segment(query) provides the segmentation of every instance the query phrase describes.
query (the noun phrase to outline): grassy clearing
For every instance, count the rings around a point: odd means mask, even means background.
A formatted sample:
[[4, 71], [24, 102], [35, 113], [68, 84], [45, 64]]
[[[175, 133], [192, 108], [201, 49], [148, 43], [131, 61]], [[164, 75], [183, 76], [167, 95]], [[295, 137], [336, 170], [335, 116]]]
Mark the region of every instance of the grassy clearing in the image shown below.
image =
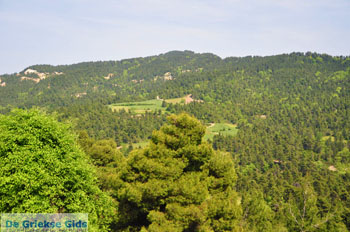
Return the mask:
[[[161, 110], [163, 114], [164, 113], [166, 108], [162, 106], [162, 102], [163, 100], [153, 99], [154, 100], [149, 100], [138, 102], [131, 102], [117, 103], [109, 105], [110, 108], [114, 111], [119, 111], [123, 109], [127, 111], [130, 111], [135, 113], [136, 114], [143, 114], [147, 112], [151, 112]], [[185, 104], [185, 98], [187, 97], [181, 97], [183, 98], [179, 98], [165, 99], [164, 101], [167, 103], [178, 104]]]
[[236, 125], [227, 123], [214, 123], [207, 127], [205, 136], [204, 137], [205, 140], [212, 139], [213, 139], [214, 135], [220, 134], [225, 135], [229, 135], [234, 136], [237, 134], [238, 130], [236, 127]]
[[165, 107], [162, 107], [162, 100], [158, 100], [154, 99], [155, 100], [150, 100], [138, 102], [132, 102], [118, 103], [109, 105], [110, 108], [114, 111], [118, 111], [124, 109], [124, 110], [133, 112], [137, 114], [142, 114], [148, 111], [154, 111], [161, 110], [162, 112], [165, 111]]
[[178, 98], [166, 99], [165, 100], [166, 103], [179, 104], [185, 104], [186, 98], [187, 97], [180, 97], [182, 98]]

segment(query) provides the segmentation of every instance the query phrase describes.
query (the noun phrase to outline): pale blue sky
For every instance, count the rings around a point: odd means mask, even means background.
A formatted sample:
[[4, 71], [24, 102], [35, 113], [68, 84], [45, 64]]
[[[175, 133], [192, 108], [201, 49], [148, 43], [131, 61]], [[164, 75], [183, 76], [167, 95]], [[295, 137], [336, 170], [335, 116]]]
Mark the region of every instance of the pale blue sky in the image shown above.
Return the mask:
[[68, 64], [86, 61], [109, 60], [155, 55], [173, 50], [191, 50], [197, 52], [211, 52], [224, 58], [228, 56], [269, 55], [294, 52], [293, 51], [305, 52], [309, 51], [334, 55], [350, 56], [350, 0], [0, 0], [0, 74], [18, 72], [32, 64]]

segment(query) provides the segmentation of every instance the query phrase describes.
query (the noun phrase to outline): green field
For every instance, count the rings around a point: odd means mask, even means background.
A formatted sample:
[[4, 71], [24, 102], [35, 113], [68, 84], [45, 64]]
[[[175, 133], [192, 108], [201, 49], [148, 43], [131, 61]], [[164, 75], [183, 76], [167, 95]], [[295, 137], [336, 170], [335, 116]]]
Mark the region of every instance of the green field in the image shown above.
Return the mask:
[[166, 99], [165, 100], [166, 103], [179, 104], [185, 104], [185, 101], [186, 97], [180, 97], [182, 98], [178, 98]]
[[146, 112], [149, 111], [153, 111], [160, 110], [164, 111], [166, 107], [162, 107], [162, 100], [158, 100], [154, 99], [155, 100], [150, 100], [138, 102], [132, 102], [118, 103], [109, 105], [113, 111], [118, 111], [124, 109], [124, 110], [133, 112], [137, 114], [141, 114]]
[[[137, 102], [131, 102], [117, 103], [109, 105], [110, 108], [114, 111], [118, 111], [123, 109], [127, 111], [130, 111], [136, 114], [143, 114], [148, 111], [151, 112], [160, 110], [164, 112], [166, 108], [162, 106], [162, 100], [152, 99], [154, 100], [149, 100]], [[183, 98], [179, 98], [165, 99], [165, 102], [175, 104], [179, 104], [184, 103], [185, 99], [185, 97], [181, 97]]]
[[205, 140], [212, 139], [213, 139], [214, 135], [220, 134], [225, 135], [231, 135], [233, 136], [237, 134], [238, 130], [236, 127], [236, 125], [227, 123], [214, 123], [207, 127], [206, 132], [204, 138]]

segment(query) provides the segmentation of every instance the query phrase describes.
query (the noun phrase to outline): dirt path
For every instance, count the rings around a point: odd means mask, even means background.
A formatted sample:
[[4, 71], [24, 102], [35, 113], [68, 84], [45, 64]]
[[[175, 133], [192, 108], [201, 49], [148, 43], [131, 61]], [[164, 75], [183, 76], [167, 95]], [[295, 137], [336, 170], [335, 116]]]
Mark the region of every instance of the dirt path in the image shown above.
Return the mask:
[[185, 104], [188, 104], [194, 101], [192, 97], [192, 94], [188, 94], [190, 95], [186, 95], [185, 100]]

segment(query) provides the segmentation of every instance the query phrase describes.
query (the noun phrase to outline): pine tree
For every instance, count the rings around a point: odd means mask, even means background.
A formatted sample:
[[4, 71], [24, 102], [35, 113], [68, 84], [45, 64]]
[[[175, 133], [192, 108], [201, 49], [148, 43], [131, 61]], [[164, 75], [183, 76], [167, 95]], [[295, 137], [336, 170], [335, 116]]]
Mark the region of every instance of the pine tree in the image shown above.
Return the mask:
[[136, 151], [130, 154], [122, 171], [119, 176], [119, 185], [116, 189], [116, 196], [119, 203], [119, 209], [120, 217], [118, 230], [143, 231], [231, 231], [239, 228], [239, 222], [241, 215], [240, 199], [234, 188], [236, 176], [231, 156], [214, 151], [209, 144], [202, 141], [206, 128], [197, 120], [184, 113], [177, 116], [173, 115], [168, 117], [169, 124], [165, 125], [158, 131], [154, 131], [149, 145], [145, 149]]

